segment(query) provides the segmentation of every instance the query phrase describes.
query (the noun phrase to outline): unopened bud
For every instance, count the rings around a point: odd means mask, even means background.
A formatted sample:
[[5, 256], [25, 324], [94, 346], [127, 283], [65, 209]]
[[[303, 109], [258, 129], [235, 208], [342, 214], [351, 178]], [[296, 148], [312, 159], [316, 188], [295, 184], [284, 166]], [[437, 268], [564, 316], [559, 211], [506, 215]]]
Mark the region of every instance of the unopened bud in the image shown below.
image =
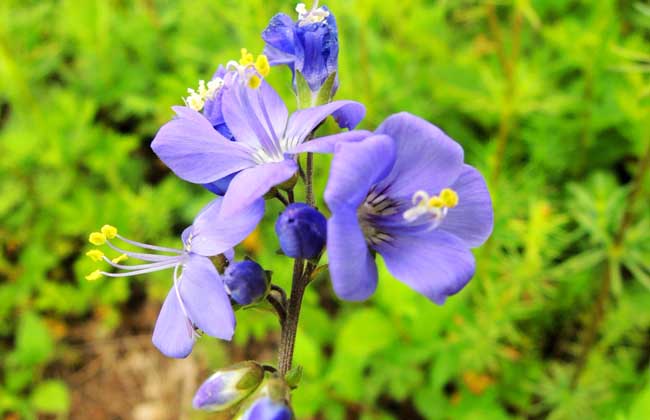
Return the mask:
[[262, 397], [254, 402], [243, 415], [240, 419], [243, 420], [291, 420], [293, 416], [291, 409], [282, 401], [277, 402], [268, 397]]
[[288, 206], [280, 216], [277, 221], [275, 227], [282, 251], [289, 257], [310, 259], [315, 258], [320, 254], [326, 242], [327, 222], [325, 217], [316, 209], [304, 203], [295, 203]]
[[290, 389], [287, 383], [279, 377], [273, 377], [267, 379], [259, 388], [258, 390], [241, 409], [240, 414], [236, 420], [289, 420], [293, 419], [293, 412], [289, 405], [289, 401]]
[[246, 261], [236, 262], [228, 266], [223, 274], [224, 281], [231, 298], [239, 305], [249, 305], [259, 301], [264, 298], [267, 292], [269, 284], [268, 275], [259, 264], [251, 260], [244, 260]]
[[264, 370], [261, 365], [253, 361], [246, 361], [226, 368], [220, 369], [211, 376], [198, 388], [193, 399], [193, 404], [194, 408], [208, 411], [219, 411], [227, 409], [237, 404], [253, 393], [258, 387], [264, 378]]

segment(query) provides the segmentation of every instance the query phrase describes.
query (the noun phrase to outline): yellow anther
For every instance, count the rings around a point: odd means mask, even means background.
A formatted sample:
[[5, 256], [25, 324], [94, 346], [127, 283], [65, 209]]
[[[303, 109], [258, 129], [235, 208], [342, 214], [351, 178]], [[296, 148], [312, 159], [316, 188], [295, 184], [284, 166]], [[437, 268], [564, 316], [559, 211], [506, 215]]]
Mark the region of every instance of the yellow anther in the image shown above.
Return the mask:
[[111, 239], [115, 238], [117, 235], [118, 230], [114, 227], [106, 224], [107, 225], [102, 226], [101, 231], [101, 233], [105, 235], [106, 238]]
[[103, 260], [104, 254], [102, 251], [95, 249], [94, 249], [87, 252], [86, 255], [92, 259], [92, 260], [98, 262]]
[[459, 200], [458, 195], [455, 191], [449, 188], [446, 188], [441, 191], [440, 196], [439, 196], [443, 203], [444, 203], [445, 207], [451, 208], [455, 207], [458, 203]]
[[106, 242], [106, 237], [104, 233], [98, 232], [94, 232], [89, 235], [89, 242], [92, 244], [97, 246], [102, 245]]
[[251, 88], [256, 89], [261, 85], [261, 79], [258, 77], [254, 75], [252, 76], [251, 76], [248, 82], [248, 86]]
[[117, 264], [128, 259], [128, 257], [126, 254], [122, 254], [117, 257], [116, 257], [111, 260], [114, 264]]
[[441, 198], [437, 196], [434, 196], [430, 198], [427, 204], [429, 207], [440, 208], [444, 206], [445, 206], [445, 204]]
[[101, 274], [100, 270], [96, 270], [86, 276], [85, 277], [86, 280], [93, 281], [97, 280], [102, 277], [102, 272]]
[[262, 54], [257, 57], [255, 64], [255, 67], [258, 72], [262, 77], [266, 77], [269, 74], [270, 70], [270, 65], [268, 60], [266, 56]]
[[239, 64], [243, 66], [249, 65], [254, 63], [254, 59], [253, 54], [249, 53], [247, 49], [245, 48], [241, 48], [241, 57], [239, 61]]

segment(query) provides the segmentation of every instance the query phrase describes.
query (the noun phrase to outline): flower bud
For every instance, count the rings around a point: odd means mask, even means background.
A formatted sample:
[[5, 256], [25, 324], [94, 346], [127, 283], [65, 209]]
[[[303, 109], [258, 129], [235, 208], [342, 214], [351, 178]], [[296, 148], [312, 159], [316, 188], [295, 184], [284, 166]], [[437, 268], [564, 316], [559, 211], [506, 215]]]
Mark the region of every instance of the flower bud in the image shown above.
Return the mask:
[[334, 16], [326, 6], [318, 7], [317, 2], [309, 11], [304, 4], [300, 2], [296, 10], [298, 15], [296, 20], [286, 14], [280, 13], [273, 17], [266, 29], [261, 33], [266, 45], [264, 52], [272, 66], [279, 65], [286, 65], [291, 69], [293, 76], [294, 89], [298, 95], [300, 107], [304, 108], [329, 102], [336, 91], [338, 86], [337, 70], [339, 46], [337, 24]]
[[246, 361], [218, 370], [203, 383], [197, 390], [193, 399], [193, 404], [194, 408], [208, 411], [218, 411], [227, 409], [239, 403], [255, 391], [258, 387], [264, 378], [264, 370], [261, 365], [253, 361]]
[[278, 377], [270, 377], [259, 388], [258, 390], [241, 409], [240, 414], [236, 420], [289, 420], [293, 419], [293, 413], [288, 403], [290, 396], [290, 389], [286, 382]]
[[251, 304], [259, 301], [264, 298], [267, 292], [269, 284], [268, 275], [259, 264], [251, 260], [240, 261], [233, 263], [226, 268], [223, 278], [228, 291], [232, 300], [242, 306]]
[[316, 209], [304, 203], [293, 203], [287, 207], [279, 217], [276, 223], [275, 228], [280, 244], [282, 250], [287, 256], [295, 258], [316, 258], [321, 252], [326, 242], [327, 222], [325, 217]]
[[275, 401], [268, 397], [262, 397], [255, 401], [246, 411], [241, 418], [241, 420], [291, 420], [293, 416], [291, 409], [282, 401]]

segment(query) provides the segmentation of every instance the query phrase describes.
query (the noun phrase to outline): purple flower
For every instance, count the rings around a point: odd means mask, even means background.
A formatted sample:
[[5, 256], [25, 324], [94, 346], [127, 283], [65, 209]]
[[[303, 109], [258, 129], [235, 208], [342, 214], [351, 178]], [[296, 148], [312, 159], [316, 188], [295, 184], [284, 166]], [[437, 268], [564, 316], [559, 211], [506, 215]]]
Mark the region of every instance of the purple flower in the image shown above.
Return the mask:
[[[234, 331], [235, 321], [232, 307], [222, 279], [209, 257], [223, 253], [232, 258], [232, 248], [252, 231], [264, 214], [264, 200], [257, 200], [250, 206], [224, 220], [220, 213], [222, 198], [216, 198], [207, 205], [195, 219], [193, 224], [182, 232], [182, 249], [170, 248], [136, 242], [119, 235], [116, 228], [106, 225], [100, 231], [90, 234], [90, 242], [97, 246], [105, 244], [121, 255], [110, 260], [99, 248], [90, 251], [86, 254], [96, 261], [103, 261], [118, 269], [117, 273], [97, 270], [87, 276], [87, 280], [96, 280], [102, 276], [115, 277], [133, 276], [173, 268], [174, 283], [163, 304], [153, 332], [153, 343], [165, 356], [183, 358], [190, 354], [199, 329], [208, 335], [230, 341]], [[114, 243], [115, 238], [144, 250], [140, 252], [126, 250]], [[128, 259], [134, 259], [146, 262], [145, 264], [125, 265], [120, 263]]]
[[246, 361], [226, 368], [220, 369], [212, 375], [198, 388], [193, 399], [193, 404], [194, 408], [209, 411], [220, 411], [231, 407], [242, 401], [258, 388], [264, 378], [264, 369], [257, 362], [251, 361]]
[[319, 211], [305, 203], [292, 203], [281, 214], [276, 223], [275, 228], [280, 244], [281, 248], [285, 255], [294, 258], [305, 258], [309, 259], [317, 257], [321, 252], [325, 244], [327, 229], [327, 222], [325, 217]]
[[[308, 11], [303, 3], [299, 3], [296, 9], [299, 18], [294, 22], [290, 16], [281, 13], [274, 16], [267, 27], [262, 33], [262, 37], [266, 43], [264, 51], [268, 58], [271, 65], [287, 65], [293, 73], [294, 79], [294, 89], [296, 85], [296, 71], [303, 75], [312, 92], [319, 91], [329, 76], [337, 71], [338, 63], [338, 37], [336, 21], [334, 15], [325, 7], [318, 7], [318, 1], [315, 1], [312, 8]], [[333, 96], [337, 86], [335, 81], [329, 95]]]
[[179, 177], [192, 183], [209, 184], [235, 173], [224, 196], [222, 212], [224, 216], [232, 215], [251, 204], [275, 186], [291, 178], [298, 169], [295, 159], [296, 154], [307, 151], [331, 151], [335, 142], [360, 137], [359, 133], [350, 132], [345, 136], [330, 136], [304, 143], [314, 128], [330, 115], [337, 111], [337, 120], [340, 126], [350, 129], [354, 128], [366, 113], [363, 105], [352, 101], [337, 101], [324, 105], [297, 111], [290, 115], [280, 97], [266, 82], [250, 83], [250, 79], [236, 73], [232, 78], [227, 75], [221, 101], [224, 120], [235, 141], [230, 141], [217, 131], [206, 117], [190, 107], [173, 107], [178, 116], [161, 128], [152, 143], [153, 150]]
[[293, 417], [291, 409], [281, 401], [275, 401], [269, 397], [262, 397], [255, 401], [245, 412], [240, 418], [240, 420], [291, 420]]
[[462, 147], [431, 123], [410, 114], [402, 113], [387, 118], [372, 136], [358, 142], [337, 144], [325, 197], [332, 214], [328, 222], [328, 253], [330, 273], [335, 291], [342, 298], [350, 300], [364, 300], [374, 292], [377, 282], [377, 270], [373, 256], [376, 252], [383, 257], [389, 271], [398, 279], [438, 304], [442, 304], [447, 297], [461, 290], [474, 274], [475, 262], [470, 249], [480, 245], [490, 236], [493, 225], [493, 214], [490, 196], [483, 178], [476, 169], [463, 163]]
[[224, 282], [231, 298], [239, 305], [248, 305], [258, 302], [265, 297], [269, 284], [269, 277], [262, 267], [254, 261], [250, 260], [246, 260], [239, 262], [231, 263], [224, 272]]

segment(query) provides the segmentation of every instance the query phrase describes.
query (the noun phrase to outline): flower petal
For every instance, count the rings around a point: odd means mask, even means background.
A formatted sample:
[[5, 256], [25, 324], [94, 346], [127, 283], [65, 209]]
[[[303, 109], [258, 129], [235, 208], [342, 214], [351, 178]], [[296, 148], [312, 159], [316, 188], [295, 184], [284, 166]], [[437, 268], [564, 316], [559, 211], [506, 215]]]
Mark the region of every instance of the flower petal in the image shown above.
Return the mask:
[[235, 319], [233, 310], [222, 280], [210, 259], [199, 255], [190, 254], [188, 262], [184, 264], [183, 270], [180, 281], [180, 293], [184, 304], [193, 324], [210, 336], [230, 341], [234, 332], [235, 324]]
[[220, 215], [223, 199], [219, 197], [211, 201], [199, 214], [195, 219], [192, 228], [191, 251], [200, 255], [211, 256], [226, 252], [244, 240], [255, 228], [264, 215], [265, 201], [261, 198], [257, 199], [250, 205], [225, 218]]
[[358, 221], [355, 208], [341, 209], [333, 214], [328, 223], [328, 231], [327, 250], [330, 274], [335, 292], [342, 299], [354, 301], [365, 300], [375, 291], [377, 284], [377, 270], [375, 262], [370, 253]]
[[490, 195], [483, 177], [476, 169], [468, 165], [464, 165], [464, 170], [458, 178], [450, 187], [458, 193], [459, 201], [456, 207], [449, 209], [445, 218], [438, 229], [446, 231], [462, 239], [470, 247], [477, 247], [484, 243], [492, 232], [494, 215]]
[[334, 153], [335, 146], [340, 143], [349, 142], [355, 142], [360, 141], [373, 134], [371, 132], [364, 130], [354, 130], [317, 138], [301, 144], [294, 148], [291, 152], [296, 154], [305, 152], [324, 153]]
[[284, 137], [292, 144], [296, 146], [304, 141], [311, 132], [323, 121], [329, 116], [337, 112], [341, 118], [338, 122], [340, 127], [344, 128], [353, 129], [362, 120], [365, 115], [365, 107], [360, 103], [353, 101], [335, 101], [328, 104], [318, 106], [299, 110], [293, 113], [290, 117]]
[[242, 171], [233, 179], [224, 197], [221, 212], [221, 217], [228, 218], [232, 217], [235, 213], [244, 209], [263, 196], [273, 187], [287, 180], [293, 176], [299, 167], [293, 159], [286, 159], [280, 162], [261, 164], [252, 168]]
[[254, 89], [237, 83], [226, 89], [222, 98], [222, 110], [225, 121], [236, 141], [247, 144], [255, 148], [263, 147], [267, 151], [275, 150], [277, 141], [283, 132], [287, 124], [288, 112], [284, 103], [277, 93], [267, 82], [263, 81], [259, 88]]
[[283, 13], [277, 13], [270, 21], [267, 27], [262, 33], [262, 38], [266, 44], [264, 52], [272, 65], [285, 64], [289, 58], [293, 61], [295, 52], [294, 49], [294, 23], [290, 16]]
[[390, 136], [395, 140], [397, 147], [397, 157], [394, 167], [381, 185], [388, 186], [386, 194], [394, 198], [403, 197], [410, 200], [413, 193], [419, 190], [423, 190], [430, 194], [437, 194], [442, 189], [449, 186], [460, 174], [463, 169], [463, 150], [460, 145], [450, 138], [437, 127], [425, 120], [408, 113], [400, 113], [391, 116], [382, 123], [376, 131], [377, 134], [385, 134]]
[[168, 294], [163, 304], [155, 325], [152, 340], [153, 344], [157, 348], [166, 356], [176, 358], [185, 358], [191, 353], [195, 339], [190, 321], [186, 318], [180, 306], [175, 289], [173, 287]]
[[215, 181], [232, 173], [254, 165], [253, 161], [248, 151], [240, 145], [226, 139], [217, 132], [206, 118], [192, 109], [185, 107], [174, 107], [178, 117], [165, 124], [158, 132], [151, 145], [152, 149], [165, 164], [178, 176], [187, 181], [195, 183], [206, 183]]
[[385, 177], [390, 171], [395, 161], [396, 150], [394, 141], [390, 137], [382, 135], [373, 135], [360, 142], [348, 143], [341, 143], [337, 145], [330, 169], [330, 175], [324, 196], [329, 208], [333, 211], [340, 207], [352, 207], [356, 209], [366, 197], [371, 187]]
[[443, 304], [447, 297], [456, 293], [462, 289], [473, 276], [475, 269], [474, 257], [462, 240], [449, 233], [437, 230], [411, 235], [392, 232], [393, 240], [374, 247], [383, 257], [389, 272], [399, 280], [438, 304]]

